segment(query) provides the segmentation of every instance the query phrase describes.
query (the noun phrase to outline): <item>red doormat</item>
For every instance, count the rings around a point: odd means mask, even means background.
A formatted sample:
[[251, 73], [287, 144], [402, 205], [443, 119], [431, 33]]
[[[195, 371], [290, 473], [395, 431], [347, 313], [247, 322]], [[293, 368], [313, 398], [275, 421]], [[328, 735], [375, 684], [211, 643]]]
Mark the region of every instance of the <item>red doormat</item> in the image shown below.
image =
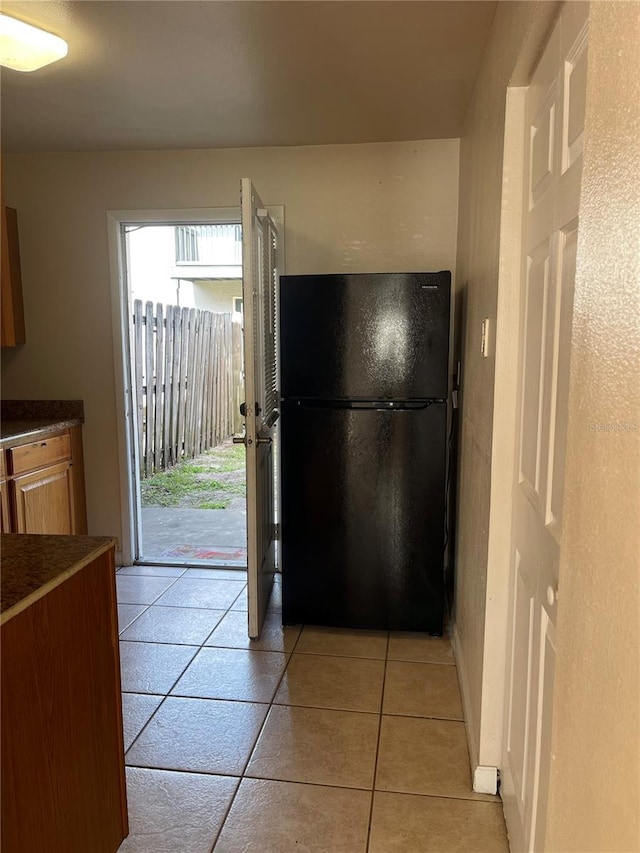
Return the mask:
[[200, 547], [186, 544], [188, 545], [178, 545], [164, 551], [160, 556], [164, 558], [178, 558], [188, 560], [194, 560], [213, 561], [217, 560], [234, 561], [242, 561], [246, 562], [247, 553], [246, 548]]

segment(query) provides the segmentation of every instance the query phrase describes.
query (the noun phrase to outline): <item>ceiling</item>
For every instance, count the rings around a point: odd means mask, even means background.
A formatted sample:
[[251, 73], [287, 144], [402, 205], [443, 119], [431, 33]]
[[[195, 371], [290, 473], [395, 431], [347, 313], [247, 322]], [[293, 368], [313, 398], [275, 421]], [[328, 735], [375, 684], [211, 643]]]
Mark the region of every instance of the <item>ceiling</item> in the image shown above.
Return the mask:
[[388, 0], [260, 2], [245, 0], [160, 0], [56, 0], [2, 1], [2, 11], [54, 32], [69, 41], [69, 53], [66, 59], [30, 74], [1, 69], [3, 150], [14, 152], [80, 150], [174, 149], [346, 143], [458, 137], [497, 2], [453, 0], [449, 2]]

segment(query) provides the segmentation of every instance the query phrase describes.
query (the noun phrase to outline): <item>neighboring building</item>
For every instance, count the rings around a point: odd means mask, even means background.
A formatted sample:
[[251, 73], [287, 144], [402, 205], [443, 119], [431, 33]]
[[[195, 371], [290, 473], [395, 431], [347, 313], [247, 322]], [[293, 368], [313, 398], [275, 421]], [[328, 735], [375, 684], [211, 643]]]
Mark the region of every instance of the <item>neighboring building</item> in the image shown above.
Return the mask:
[[242, 270], [241, 255], [242, 247], [241, 226], [237, 224], [193, 224], [174, 226], [157, 225], [133, 226], [127, 232], [128, 267], [131, 298], [190, 308], [194, 307], [219, 313], [242, 313]]

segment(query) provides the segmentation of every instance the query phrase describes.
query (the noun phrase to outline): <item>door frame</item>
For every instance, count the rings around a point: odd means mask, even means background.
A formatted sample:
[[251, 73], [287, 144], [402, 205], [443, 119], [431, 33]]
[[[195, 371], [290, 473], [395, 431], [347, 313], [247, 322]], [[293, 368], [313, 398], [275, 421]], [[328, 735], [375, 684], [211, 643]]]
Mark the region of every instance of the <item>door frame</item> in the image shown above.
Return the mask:
[[[127, 308], [129, 294], [126, 270], [126, 260], [123, 232], [123, 225], [146, 225], [215, 224], [241, 221], [239, 198], [238, 205], [233, 207], [110, 210], [106, 212], [109, 259], [115, 394], [116, 406], [116, 431], [118, 452], [121, 534], [116, 551], [117, 561], [123, 565], [131, 565], [135, 562], [136, 528], [138, 521], [138, 498], [135, 492], [132, 467], [136, 426], [131, 399], [129, 318]], [[266, 205], [280, 233], [284, 233], [284, 205], [271, 206]]]
[[504, 144], [503, 154], [497, 303], [495, 326], [489, 329], [488, 346], [494, 350], [495, 366], [489, 513], [481, 702], [478, 720], [474, 710], [472, 678], [454, 625], [453, 640], [461, 690], [474, 790], [479, 793], [497, 793], [502, 754], [504, 697], [507, 661], [506, 649], [509, 613], [511, 565], [512, 484], [514, 476], [517, 427], [516, 407], [518, 371], [521, 258], [523, 214], [525, 136], [525, 103], [528, 86], [513, 86], [506, 89]]

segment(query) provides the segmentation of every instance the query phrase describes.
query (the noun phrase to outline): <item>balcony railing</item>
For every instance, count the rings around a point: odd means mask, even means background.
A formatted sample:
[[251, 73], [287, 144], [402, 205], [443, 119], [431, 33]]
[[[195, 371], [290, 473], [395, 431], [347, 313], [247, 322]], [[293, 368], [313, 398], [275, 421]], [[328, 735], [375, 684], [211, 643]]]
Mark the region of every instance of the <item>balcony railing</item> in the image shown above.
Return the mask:
[[180, 225], [175, 227], [176, 265], [236, 266], [242, 264], [242, 234], [240, 224], [203, 224], [201, 225]]

